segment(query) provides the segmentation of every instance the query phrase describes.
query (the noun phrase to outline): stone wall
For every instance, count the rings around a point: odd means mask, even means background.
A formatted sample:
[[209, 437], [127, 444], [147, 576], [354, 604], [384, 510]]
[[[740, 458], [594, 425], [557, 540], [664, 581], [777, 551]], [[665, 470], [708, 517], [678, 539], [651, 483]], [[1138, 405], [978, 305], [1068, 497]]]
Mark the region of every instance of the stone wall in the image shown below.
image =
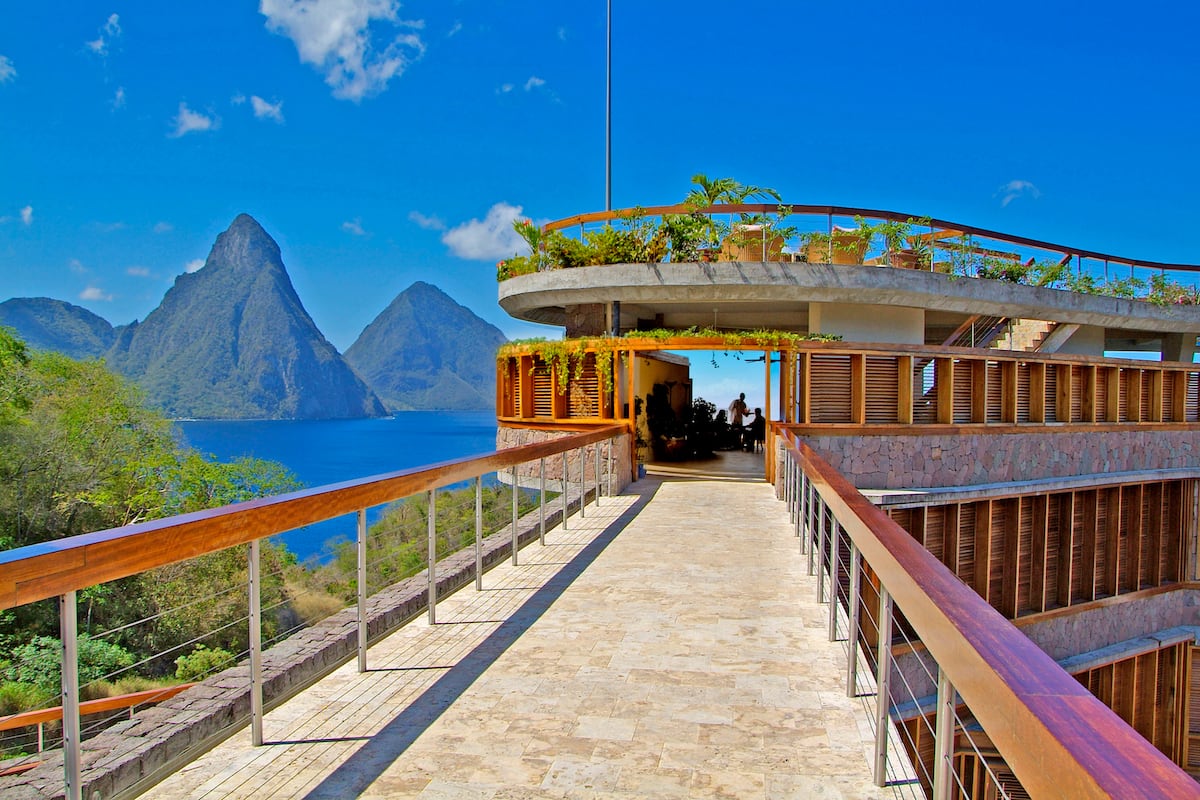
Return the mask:
[[810, 435], [802, 439], [861, 489], [895, 489], [952, 487], [1147, 470], [1200, 467], [1200, 438], [1193, 431], [1132, 429], [1127, 431], [1056, 431], [1051, 427], [1041, 427], [1028, 433], [889, 435]]
[[[598, 443], [601, 449], [601, 479], [607, 481], [608, 457], [611, 449], [612, 465], [612, 487], [604, 486], [605, 493], [618, 494], [632, 481], [630, 436], [623, 433], [611, 442]], [[576, 432], [558, 430], [506, 427], [502, 425], [497, 430], [496, 446], [498, 450], [563, 438]], [[594, 487], [596, 478], [594, 450], [589, 446], [586, 457], [578, 450], [567, 452], [567, 467], [568, 479], [575, 487], [579, 485], [581, 469], [580, 459], [585, 458], [583, 471], [588, 487]], [[546, 459], [547, 490], [561, 493], [563, 466], [562, 456], [556, 455]], [[537, 488], [540, 484], [540, 464], [536, 461], [521, 465], [518, 471], [518, 478], [521, 485], [530, 488]], [[508, 481], [506, 472], [501, 479]]]

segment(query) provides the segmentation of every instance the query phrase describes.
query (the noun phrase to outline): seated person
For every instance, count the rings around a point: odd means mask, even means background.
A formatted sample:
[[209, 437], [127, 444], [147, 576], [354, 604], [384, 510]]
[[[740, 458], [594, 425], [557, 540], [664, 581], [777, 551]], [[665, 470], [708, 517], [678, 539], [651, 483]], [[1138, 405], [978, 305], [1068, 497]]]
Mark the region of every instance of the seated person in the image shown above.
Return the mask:
[[766, 420], [761, 408], [754, 408], [755, 417], [746, 428], [747, 432], [745, 437], [744, 446], [747, 451], [752, 452], [765, 441]]

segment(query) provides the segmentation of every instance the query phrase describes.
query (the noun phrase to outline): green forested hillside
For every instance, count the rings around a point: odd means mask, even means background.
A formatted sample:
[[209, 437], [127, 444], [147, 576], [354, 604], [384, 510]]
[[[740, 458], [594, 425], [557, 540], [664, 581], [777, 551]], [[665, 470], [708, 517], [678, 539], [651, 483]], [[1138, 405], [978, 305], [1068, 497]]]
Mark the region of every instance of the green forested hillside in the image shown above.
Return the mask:
[[115, 337], [114, 329], [108, 321], [86, 309], [57, 299], [40, 297], [36, 298], [12, 298], [0, 303], [0, 325], [17, 330], [25, 342], [33, 349], [55, 351], [77, 359], [100, 357], [112, 344]]
[[[140, 390], [96, 361], [78, 362], [56, 353], [34, 351], [0, 327], [0, 551], [296, 489], [296, 480], [281, 465], [249, 458], [220, 464], [178, 445], [169, 419], [144, 404]], [[194, 679], [229, 665], [247, 647], [246, 547], [236, 547], [78, 592], [82, 689], [84, 698], [147, 688], [146, 682]], [[338, 545], [333, 562], [319, 566], [301, 565], [285, 548], [266, 543], [263, 549], [263, 633], [268, 642], [344, 607], [356, 595], [353, 549]], [[57, 704], [59, 673], [58, 613], [52, 600], [0, 612], [0, 715]], [[394, 504], [370, 530], [370, 592], [425, 568], [426, 501], [423, 497]], [[439, 553], [449, 552], [474, 542], [474, 492], [461, 490], [438, 493]], [[487, 489], [485, 517], [490, 531], [506, 523], [512, 498], [507, 488]]]

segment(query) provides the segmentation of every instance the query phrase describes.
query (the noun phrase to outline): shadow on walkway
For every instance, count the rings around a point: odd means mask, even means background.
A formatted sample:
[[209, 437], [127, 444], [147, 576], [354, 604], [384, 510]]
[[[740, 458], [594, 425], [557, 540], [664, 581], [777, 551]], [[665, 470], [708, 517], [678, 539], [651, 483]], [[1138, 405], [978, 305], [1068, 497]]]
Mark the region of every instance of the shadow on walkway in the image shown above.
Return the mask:
[[636, 501], [537, 591], [488, 637], [415, 700], [305, 796], [306, 800], [338, 799], [357, 796], [367, 789], [431, 725], [542, 615], [641, 511], [657, 492], [662, 481], [652, 477], [633, 483], [625, 492], [636, 494]]

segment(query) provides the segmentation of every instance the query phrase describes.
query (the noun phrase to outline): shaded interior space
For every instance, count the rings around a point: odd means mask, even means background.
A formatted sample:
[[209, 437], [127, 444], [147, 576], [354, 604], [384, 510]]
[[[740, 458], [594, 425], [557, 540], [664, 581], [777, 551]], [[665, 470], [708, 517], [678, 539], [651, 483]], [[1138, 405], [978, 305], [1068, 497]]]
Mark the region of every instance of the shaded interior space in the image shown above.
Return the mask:
[[777, 358], [767, 367], [763, 353], [743, 352], [695, 351], [687, 353], [654, 351], [639, 353], [635, 376], [635, 426], [638, 461], [648, 473], [666, 477], [708, 477], [745, 480], [765, 479], [765, 438], [771, 411], [770, 394], [774, 381], [768, 371], [777, 371]]

